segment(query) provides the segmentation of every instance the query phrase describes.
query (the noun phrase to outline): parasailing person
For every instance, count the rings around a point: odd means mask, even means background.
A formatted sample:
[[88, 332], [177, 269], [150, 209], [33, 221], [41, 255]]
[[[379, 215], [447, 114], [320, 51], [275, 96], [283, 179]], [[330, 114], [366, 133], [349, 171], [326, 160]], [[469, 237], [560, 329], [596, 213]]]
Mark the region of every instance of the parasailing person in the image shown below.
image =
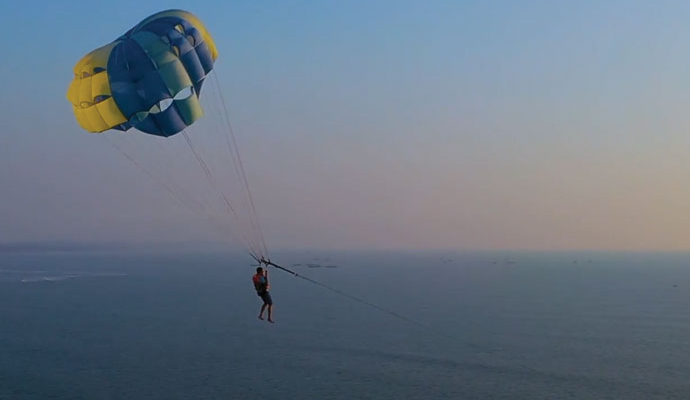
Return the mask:
[[274, 323], [272, 316], [273, 302], [269, 292], [270, 286], [268, 282], [268, 270], [265, 270], [261, 267], [257, 267], [256, 272], [252, 279], [257, 294], [263, 301], [258, 317], [261, 321], [264, 319], [263, 315], [266, 309], [268, 310], [268, 315], [267, 322]]

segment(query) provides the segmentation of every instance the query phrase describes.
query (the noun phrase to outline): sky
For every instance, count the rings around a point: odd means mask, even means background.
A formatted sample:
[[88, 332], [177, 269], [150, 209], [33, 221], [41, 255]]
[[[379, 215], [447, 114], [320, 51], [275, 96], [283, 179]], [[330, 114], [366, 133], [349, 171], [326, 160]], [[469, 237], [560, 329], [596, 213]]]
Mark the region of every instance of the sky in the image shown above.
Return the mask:
[[98, 135], [89, 135], [78, 127], [65, 96], [73, 65], [87, 52], [109, 42], [148, 15], [166, 8], [181, 8], [200, 16], [215, 39], [220, 53], [215, 69], [224, 93], [266, 241], [271, 249], [645, 250], [690, 250], [690, 74], [690, 3], [683, 1], [206, 1], [141, 2], [128, 1], [57, 4], [62, 2], [0, 0], [5, 27], [0, 72], [4, 78], [0, 99], [0, 242], [61, 242], [206, 243], [225, 239], [144, 176]]

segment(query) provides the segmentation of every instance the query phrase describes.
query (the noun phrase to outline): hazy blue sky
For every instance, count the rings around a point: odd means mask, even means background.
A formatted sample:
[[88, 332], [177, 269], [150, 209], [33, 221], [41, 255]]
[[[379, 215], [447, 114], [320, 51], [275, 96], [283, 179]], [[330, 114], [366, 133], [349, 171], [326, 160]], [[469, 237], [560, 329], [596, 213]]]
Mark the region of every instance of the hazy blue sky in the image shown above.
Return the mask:
[[62, 240], [67, 241], [200, 241], [216, 239], [215, 232], [156, 188], [100, 137], [80, 131], [65, 95], [74, 63], [89, 51], [112, 40], [148, 15], [165, 8], [183, 8], [201, 17], [215, 38], [221, 54], [216, 66], [227, 99], [269, 247], [521, 249], [690, 249], [690, 2], [684, 1], [207, 1], [23, 2], [0, 0], [4, 24], [0, 76], [4, 77], [0, 99], [0, 241]]

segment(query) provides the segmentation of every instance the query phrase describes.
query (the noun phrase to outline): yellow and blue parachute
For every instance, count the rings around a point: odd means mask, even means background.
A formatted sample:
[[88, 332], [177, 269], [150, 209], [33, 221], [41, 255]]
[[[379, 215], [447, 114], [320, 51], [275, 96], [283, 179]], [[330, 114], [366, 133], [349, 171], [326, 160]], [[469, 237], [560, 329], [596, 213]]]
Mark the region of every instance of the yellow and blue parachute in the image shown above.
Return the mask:
[[145, 19], [114, 41], [87, 54], [74, 66], [74, 78], [68, 89], [67, 97], [72, 104], [75, 116], [81, 127], [90, 132], [102, 132], [110, 129], [127, 130], [133, 127], [142, 132], [160, 136], [171, 136], [191, 125], [203, 115], [199, 96], [204, 79], [211, 72], [218, 54], [213, 39], [201, 21], [191, 13], [180, 10], [167, 10], [155, 14]]
[[[263, 238], [219, 81], [214, 68], [218, 53], [214, 40], [200, 19], [185, 10], [165, 10], [149, 16], [112, 42], [90, 52], [77, 62], [67, 95], [79, 125], [88, 132], [98, 133], [146, 175], [171, 194], [181, 203], [199, 213], [207, 223], [225, 235], [235, 236], [256, 260], [267, 255], [266, 243]], [[209, 110], [205, 119], [200, 94], [204, 82], [208, 82], [203, 100]], [[145, 134], [123, 132], [132, 128]]]

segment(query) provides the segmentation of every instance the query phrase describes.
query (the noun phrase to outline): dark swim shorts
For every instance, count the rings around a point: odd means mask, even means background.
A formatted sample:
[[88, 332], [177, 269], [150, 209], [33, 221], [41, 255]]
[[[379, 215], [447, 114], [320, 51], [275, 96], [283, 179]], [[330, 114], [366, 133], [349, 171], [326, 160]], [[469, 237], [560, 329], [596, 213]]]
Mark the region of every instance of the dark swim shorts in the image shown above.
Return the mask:
[[272, 299], [269, 292], [267, 291], [259, 295], [263, 301], [265, 303], [263, 304], [271, 305], [273, 304]]

